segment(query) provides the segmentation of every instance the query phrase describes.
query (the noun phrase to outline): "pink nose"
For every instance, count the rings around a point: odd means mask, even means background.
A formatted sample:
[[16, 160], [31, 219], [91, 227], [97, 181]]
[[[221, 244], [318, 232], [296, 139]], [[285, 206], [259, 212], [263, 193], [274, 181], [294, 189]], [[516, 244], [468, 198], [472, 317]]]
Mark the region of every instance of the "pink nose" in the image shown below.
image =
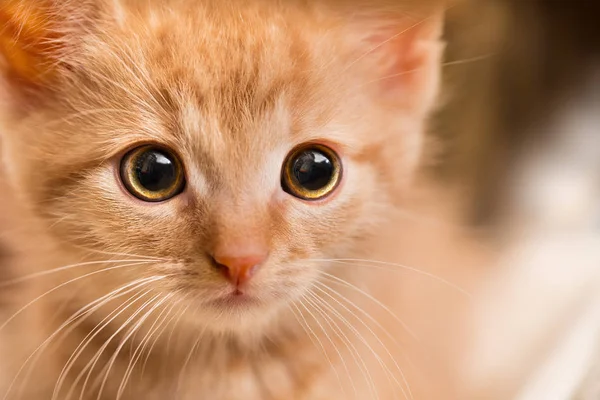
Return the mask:
[[267, 252], [263, 253], [242, 255], [222, 254], [215, 254], [214, 259], [216, 265], [224, 276], [234, 285], [239, 288], [248, 282], [267, 258]]

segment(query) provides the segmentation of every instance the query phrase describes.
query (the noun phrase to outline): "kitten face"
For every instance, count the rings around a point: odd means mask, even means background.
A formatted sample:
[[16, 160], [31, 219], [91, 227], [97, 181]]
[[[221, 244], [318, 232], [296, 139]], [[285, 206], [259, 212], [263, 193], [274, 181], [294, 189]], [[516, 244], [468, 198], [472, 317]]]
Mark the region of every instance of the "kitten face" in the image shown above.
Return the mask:
[[[122, 283], [145, 276], [161, 276], [154, 289], [194, 303], [195, 319], [213, 330], [235, 331], [263, 324], [295, 298], [302, 296], [327, 265], [326, 259], [352, 256], [374, 231], [408, 181], [418, 161], [423, 121], [432, 101], [437, 81], [439, 20], [406, 20], [397, 16], [359, 18], [358, 23], [340, 11], [291, 3], [279, 6], [258, 1], [250, 4], [172, 1], [159, 7], [158, 2], [128, 1], [111, 7], [95, 2], [76, 8], [83, 14], [90, 5], [90, 15], [67, 29], [54, 63], [41, 64], [46, 80], [32, 80], [14, 61], [14, 54], [3, 48], [8, 68], [2, 120], [4, 161], [16, 186], [33, 208], [41, 224], [73, 258], [80, 256], [76, 247], [148, 257], [158, 261], [113, 272], [104, 280]], [[62, 20], [43, 10], [41, 15], [56, 24], [69, 24], [68, 19]], [[71, 5], [63, 1], [63, 13]]]

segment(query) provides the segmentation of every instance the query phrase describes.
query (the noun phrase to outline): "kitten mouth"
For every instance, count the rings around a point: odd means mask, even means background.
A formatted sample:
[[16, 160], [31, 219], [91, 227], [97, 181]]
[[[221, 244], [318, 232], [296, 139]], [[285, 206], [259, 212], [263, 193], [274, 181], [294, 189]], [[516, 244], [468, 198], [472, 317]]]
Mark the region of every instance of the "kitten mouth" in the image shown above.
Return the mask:
[[238, 289], [235, 289], [228, 294], [217, 299], [212, 302], [214, 306], [219, 307], [225, 307], [229, 308], [234, 307], [249, 307], [258, 305], [260, 303], [257, 298], [246, 293]]

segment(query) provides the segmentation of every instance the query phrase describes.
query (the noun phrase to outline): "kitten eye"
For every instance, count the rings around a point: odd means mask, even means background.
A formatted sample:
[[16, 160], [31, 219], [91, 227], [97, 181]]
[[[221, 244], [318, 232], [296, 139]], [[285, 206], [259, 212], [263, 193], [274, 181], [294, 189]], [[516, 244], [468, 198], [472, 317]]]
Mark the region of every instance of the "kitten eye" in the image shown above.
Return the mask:
[[341, 162], [337, 154], [331, 149], [325, 146], [318, 144], [307, 144], [292, 151], [288, 156], [284, 164], [282, 174], [282, 187], [284, 191], [296, 197], [306, 200], [318, 200], [325, 197], [334, 191], [341, 179], [342, 171], [342, 167]]
[[144, 201], [151, 202], [159, 202], [167, 200], [177, 195], [182, 192], [185, 185], [184, 173], [181, 163], [177, 157], [168, 150], [155, 146], [149, 145], [136, 148], [125, 155], [121, 162], [120, 171], [121, 180], [129, 192], [136, 197]]

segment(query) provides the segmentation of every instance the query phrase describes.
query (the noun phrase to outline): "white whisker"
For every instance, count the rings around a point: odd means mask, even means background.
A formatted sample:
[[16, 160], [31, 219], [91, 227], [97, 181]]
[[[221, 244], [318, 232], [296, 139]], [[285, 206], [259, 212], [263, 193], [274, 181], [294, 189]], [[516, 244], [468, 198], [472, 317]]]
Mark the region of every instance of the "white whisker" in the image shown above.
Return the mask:
[[57, 400], [57, 397], [68, 374], [76, 361], [94, 337], [109, 324], [130, 307], [146, 295], [151, 292], [151, 288], [141, 293], [136, 294], [114, 310], [101, 321], [96, 326], [92, 331], [87, 334], [68, 359], [60, 373], [55, 386], [52, 400]]
[[348, 282], [331, 274], [321, 271], [325, 278], [328, 279], [334, 283], [342, 285], [351, 289], [365, 296], [376, 304], [389, 314], [393, 318], [416, 340], [418, 341], [418, 338], [406, 324], [406, 323], [399, 318], [391, 309], [373, 296]]
[[18, 316], [28, 308], [34, 304], [41, 299], [63, 287], [67, 286], [67, 285], [83, 279], [104, 272], [120, 269], [141, 265], [145, 265], [149, 263], [145, 261], [146, 262], [141, 262], [123, 265], [107, 268], [97, 271], [92, 272], [79, 277], [75, 278], [63, 283], [56, 286], [52, 289], [47, 291], [34, 299], [21, 308], [0, 326], [0, 332], [11, 322]]
[[[319, 287], [315, 286], [317, 289], [328, 297], [337, 302], [338, 300], [332, 297], [330, 293], [323, 292], [323, 288], [327, 290], [338, 296], [341, 300], [358, 311], [378, 327], [389, 339], [393, 341], [396, 346], [401, 350], [402, 347], [395, 337], [387, 330], [383, 327], [381, 323], [374, 318], [360, 307], [339, 292], [322, 282], [316, 281], [315, 285], [321, 286]], [[411, 337], [417, 341], [419, 341], [415, 334], [409, 330], [408, 332]]]
[[[167, 301], [174, 296], [174, 293], [168, 293], [161, 299], [156, 302], [138, 321], [130, 330], [128, 334], [124, 337], [109, 361], [108, 368], [104, 376], [104, 379], [101, 385], [97, 396], [97, 400], [100, 400], [105, 386], [107, 382], [112, 368], [120, 352], [127, 342], [132, 336], [136, 332], [137, 332], [150, 315], [163, 304]], [[121, 394], [122, 394], [120, 386], [117, 397], [117, 400], [119, 400]], [[80, 396], [80, 400], [83, 400], [83, 390], [82, 392], [82, 396]], [[159, 296], [158, 294], [155, 298], [157, 299]]]
[[[362, 324], [382, 347], [394, 364], [400, 375], [409, 393], [407, 394], [404, 387], [396, 380], [394, 375], [389, 371], [390, 374], [401, 389], [403, 395], [407, 398], [413, 399], [413, 395], [405, 375], [404, 373], [398, 364], [395, 358], [375, 332], [361, 318], [335, 298], [318, 287], [316, 285], [315, 288], [332, 300]], [[354, 307], [361, 311], [366, 315], [369, 315], [357, 306]], [[341, 316], [334, 308], [330, 306], [330, 309]], [[377, 355], [376, 357], [380, 363], [382, 363], [381, 358]], [[345, 299], [350, 304], [354, 304], [347, 299]]]
[[[323, 312], [321, 308], [305, 297], [305, 300], [312, 304], [315, 309], [324, 319], [327, 324], [341, 341], [345, 344], [351, 355], [354, 361], [363, 374], [369, 385], [368, 373], [368, 369], [365, 362], [360, 356], [359, 352], [343, 331], [327, 314]], [[335, 349], [337, 351], [346, 371], [352, 385], [353, 390], [355, 394], [355, 399], [358, 395], [358, 392], [345, 361], [337, 348]]]
[[[374, 260], [363, 259], [343, 258], [338, 259], [310, 259], [306, 261], [312, 262], [333, 263], [340, 265], [346, 265], [365, 268], [388, 267], [395, 267], [406, 271], [413, 272], [420, 275], [431, 278], [456, 290], [467, 297], [471, 297], [471, 294], [459, 286], [449, 281], [434, 274], [412, 267], [397, 263]], [[363, 263], [372, 264], [367, 266]], [[389, 270], [395, 270], [390, 268]]]
[[[396, 78], [402, 76], [407, 75], [418, 72], [423, 70], [425, 68], [415, 68], [415, 69], [403, 71], [398, 73], [392, 74], [362, 83], [359, 85], [354, 86], [351, 90], [357, 90], [369, 85], [387, 80]], [[475, 62], [482, 61], [488, 59], [493, 56], [488, 54], [489, 55], [484, 55], [460, 60], [452, 61], [441, 64], [442, 68], [451, 66], [462, 65]]]
[[[403, 349], [397, 338], [392, 335], [383, 325], [355, 303], [342, 294], [338, 291], [329, 286], [322, 282], [315, 282], [316, 285], [320, 286], [319, 290], [328, 297], [337, 302], [338, 300], [332, 297], [330, 293], [323, 292], [323, 288], [336, 295], [340, 299], [350, 306], [355, 309], [363, 315], [384, 333], [386, 337], [392, 341], [398, 350], [402, 351], [411, 367], [415, 367], [414, 363], [410, 359]], [[419, 340], [413, 332], [409, 330], [407, 333], [415, 340], [419, 343]], [[408, 386], [408, 382], [406, 382], [407, 388]]]
[[[118, 390], [116, 400], [120, 400], [123, 394], [127, 384], [134, 370], [137, 363], [141, 357], [152, 336], [161, 326], [163, 322], [167, 320], [169, 314], [179, 302], [174, 302], [171, 306], [163, 309], [149, 329], [147, 333], [141, 341], [131, 357], [127, 368]], [[176, 295], [176, 293], [171, 293], [171, 297]], [[167, 294], [165, 301], [169, 298]], [[161, 319], [161, 318], [166, 312], [166, 315]]]
[[[322, 350], [324, 355], [327, 360], [339, 383], [340, 387], [346, 396], [346, 392], [339, 373], [331, 360], [325, 347], [322, 342], [308, 323], [295, 303], [291, 303], [294, 308], [298, 311], [298, 314], [304, 323], [304, 325], [310, 332], [319, 344]], [[335, 345], [327, 334], [323, 327], [318, 321], [313, 313], [307, 308], [305, 304], [301, 300], [300, 304], [319, 326], [322, 330], [325, 335], [332, 344], [334, 347]]]
[[95, 261], [85, 262], [63, 266], [58, 268], [43, 271], [7, 281], [0, 282], [0, 288], [21, 283], [30, 280], [35, 279], [60, 272], [86, 266], [92, 266], [106, 264], [128, 262], [150, 263], [154, 262], [146, 259], [126, 259], [124, 260], [109, 260]]
[[[155, 336], [153, 341], [145, 356], [141, 371], [140, 376], [143, 377], [146, 369], [147, 363], [158, 341], [163, 334], [167, 328], [175, 319], [180, 317], [186, 311], [189, 306], [189, 303], [182, 311], [174, 313], [169, 319], [169, 320], [162, 324], [162, 326], [159, 333]], [[182, 303], [184, 300], [177, 302]], [[182, 304], [182, 309], [184, 305]]]
[[[119, 335], [135, 318], [160, 297], [160, 293], [143, 302], [143, 304], [138, 307], [136, 311], [123, 322], [119, 328], [115, 331], [112, 334], [97, 351], [92, 358], [81, 371], [71, 386], [71, 388], [67, 394], [66, 400], [70, 399], [76, 387], [87, 371], [87, 374], [81, 389], [79, 399], [83, 399], [88, 382], [95, 367], [104, 352], [113, 339]], [[99, 380], [106, 366], [98, 375]], [[144, 293], [144, 295], [148, 294], [153, 290], [149, 290]], [[94, 389], [99, 382], [97, 379], [94, 385]], [[93, 339], [93, 337], [88, 340], [88, 345]], [[101, 329], [96, 332], [99, 333]], [[99, 396], [101, 393], [100, 389]]]
[[[109, 302], [119, 298], [128, 294], [151, 282], [161, 279], [163, 277], [153, 277], [140, 279], [116, 289], [83, 307], [77, 311], [41, 344], [35, 349], [31, 355], [27, 358], [19, 369], [4, 395], [3, 400], [6, 400], [18, 378], [29, 362], [34, 359], [30, 366], [29, 371], [23, 380], [23, 385], [29, 381], [29, 376], [42, 353], [55, 337], [62, 333], [65, 336], [75, 329], [91, 314]], [[65, 328], [78, 319], [78, 321], [65, 331]]]
[[132, 253], [116, 252], [112, 252], [106, 251], [90, 248], [75, 244], [69, 244], [73, 247], [88, 252], [101, 255], [117, 256], [138, 258], [145, 259], [152, 261], [169, 261], [163, 258], [143, 255]]
[[[343, 324], [349, 328], [352, 333], [354, 333], [364, 346], [365, 345], [376, 357], [377, 355], [355, 328], [350, 324], [348, 320], [344, 318], [338, 313], [329, 305], [325, 303], [311, 292], [308, 293], [314, 298], [313, 307], [315, 307], [314, 301], [318, 302], [316, 306], [320, 309], [322, 314], [326, 316], [333, 321], [333, 320], [318, 304], [322, 305], [327, 308], [327, 310], [333, 313]], [[367, 382], [374, 398], [379, 399], [380, 397], [372, 375], [363, 358], [358, 351], [352, 341], [349, 342], [352, 343], [352, 347], [356, 350], [363, 365], [365, 369], [367, 378]]]
[[181, 320], [193, 302], [192, 300], [180, 313], [175, 322], [172, 326], [168, 337], [167, 342], [165, 349], [165, 354], [170, 354], [170, 350], [173, 336], [176, 328], [179, 324]]

